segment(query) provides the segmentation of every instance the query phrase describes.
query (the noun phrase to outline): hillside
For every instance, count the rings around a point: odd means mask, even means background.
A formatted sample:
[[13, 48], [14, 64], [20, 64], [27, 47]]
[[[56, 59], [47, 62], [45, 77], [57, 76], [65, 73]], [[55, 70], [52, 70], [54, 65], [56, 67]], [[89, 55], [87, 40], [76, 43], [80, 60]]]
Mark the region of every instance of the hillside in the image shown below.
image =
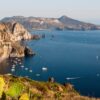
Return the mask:
[[2, 19], [1, 22], [18, 22], [23, 25], [23, 26], [29, 30], [35, 29], [38, 30], [44, 29], [55, 30], [100, 30], [100, 26], [89, 23], [84, 22], [76, 20], [66, 16], [63, 16], [59, 18], [49, 18], [33, 17], [28, 17], [18, 16], [15, 16], [11, 17], [7, 17]]
[[50, 81], [46, 82], [40, 82], [36, 81], [23, 77], [18, 77], [10, 75], [0, 75], [0, 98], [1, 98], [0, 100], [100, 100], [100, 99], [91, 98], [83, 96], [82, 96], [74, 89], [72, 85], [67, 83], [68, 84], [62, 85], [61, 84], [54, 82]]

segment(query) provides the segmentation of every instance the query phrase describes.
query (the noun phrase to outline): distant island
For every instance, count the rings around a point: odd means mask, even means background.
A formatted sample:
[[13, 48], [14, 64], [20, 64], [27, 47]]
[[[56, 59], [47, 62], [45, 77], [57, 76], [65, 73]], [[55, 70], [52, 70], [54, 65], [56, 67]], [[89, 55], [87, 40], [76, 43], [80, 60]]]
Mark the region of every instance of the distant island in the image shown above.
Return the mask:
[[17, 22], [23, 25], [26, 29], [31, 30], [35, 29], [36, 30], [84, 30], [82, 31], [89, 30], [100, 30], [100, 26], [98, 25], [93, 24], [80, 21], [76, 20], [66, 16], [63, 16], [59, 18], [49, 18], [33, 17], [28, 17], [18, 16], [15, 16], [11, 17], [6, 17], [1, 20], [1, 22]]

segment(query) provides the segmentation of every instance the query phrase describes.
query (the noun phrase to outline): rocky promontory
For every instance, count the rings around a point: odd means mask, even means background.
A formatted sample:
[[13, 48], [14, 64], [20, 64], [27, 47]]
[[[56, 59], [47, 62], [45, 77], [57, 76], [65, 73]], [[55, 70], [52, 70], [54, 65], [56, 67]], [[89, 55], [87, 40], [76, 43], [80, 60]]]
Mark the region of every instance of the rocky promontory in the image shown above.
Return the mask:
[[33, 36], [23, 27], [24, 26], [20, 24], [15, 22], [9, 22], [7, 23], [0, 23], [0, 61], [2, 58], [15, 57], [24, 57], [25, 55], [26, 47], [23, 45], [21, 45], [21, 41], [24, 40], [29, 40], [33, 38]]

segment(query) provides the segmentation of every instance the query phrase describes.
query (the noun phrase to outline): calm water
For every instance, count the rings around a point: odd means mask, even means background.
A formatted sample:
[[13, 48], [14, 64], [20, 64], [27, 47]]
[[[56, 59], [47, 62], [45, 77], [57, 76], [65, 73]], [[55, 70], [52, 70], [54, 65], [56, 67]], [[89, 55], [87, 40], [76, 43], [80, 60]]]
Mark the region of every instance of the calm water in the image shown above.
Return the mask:
[[[11, 67], [13, 64], [13, 60], [9, 60], [2, 63], [3, 68], [0, 68], [0, 73], [12, 73], [15, 75], [23, 76], [27, 76], [33, 79], [43, 81], [47, 81], [48, 79], [48, 77], [54, 77], [56, 81], [61, 83], [68, 82], [72, 83], [77, 90], [82, 94], [84, 95], [100, 97], [100, 31], [34, 31], [31, 33], [40, 34], [46, 34], [46, 38], [34, 41], [30, 41], [26, 43], [32, 48], [35, 53], [36, 51], [36, 56], [32, 57], [27, 57], [23, 59], [21, 59], [20, 64], [16, 64], [15, 71], [11, 72]], [[43, 67], [47, 67], [48, 70], [47, 71], [43, 71], [42, 68]], [[72, 78], [71, 80], [67, 80], [66, 78]], [[20, 67], [24, 64], [24, 68]], [[52, 36], [53, 34], [54, 36], [54, 37]], [[30, 72], [28, 71], [31, 70]]]

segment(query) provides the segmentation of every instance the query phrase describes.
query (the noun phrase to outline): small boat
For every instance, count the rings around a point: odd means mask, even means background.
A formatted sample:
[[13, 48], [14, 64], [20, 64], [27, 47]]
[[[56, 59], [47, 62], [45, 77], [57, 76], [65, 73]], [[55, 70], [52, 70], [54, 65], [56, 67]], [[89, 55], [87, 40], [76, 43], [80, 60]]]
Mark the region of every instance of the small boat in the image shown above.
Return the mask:
[[18, 59], [18, 63], [19, 62], [22, 60]]
[[41, 74], [36, 74], [37, 77], [41, 76], [39, 75]]
[[13, 66], [12, 69], [15, 69], [15, 66]]
[[100, 74], [97, 74], [97, 78], [98, 76], [99, 78]]
[[43, 72], [44, 71], [47, 71], [48, 70], [47, 67], [42, 67]]
[[13, 64], [12, 67], [15, 67], [17, 65]]
[[28, 70], [28, 68], [25, 68], [25, 70]]
[[23, 63], [20, 62], [19, 64], [21, 65]]
[[18, 60], [18, 58], [14, 58], [17, 60]]
[[28, 71], [31, 73], [34, 71], [30, 70]]
[[15, 61], [13, 62], [16, 64], [19, 62]]
[[96, 59], [99, 60], [99, 56], [96, 56]]
[[11, 71], [14, 72], [16, 70], [12, 68]]
[[24, 68], [23, 64], [22, 66], [19, 67]]
[[67, 77], [66, 80], [72, 80], [79, 79], [81, 77]]

